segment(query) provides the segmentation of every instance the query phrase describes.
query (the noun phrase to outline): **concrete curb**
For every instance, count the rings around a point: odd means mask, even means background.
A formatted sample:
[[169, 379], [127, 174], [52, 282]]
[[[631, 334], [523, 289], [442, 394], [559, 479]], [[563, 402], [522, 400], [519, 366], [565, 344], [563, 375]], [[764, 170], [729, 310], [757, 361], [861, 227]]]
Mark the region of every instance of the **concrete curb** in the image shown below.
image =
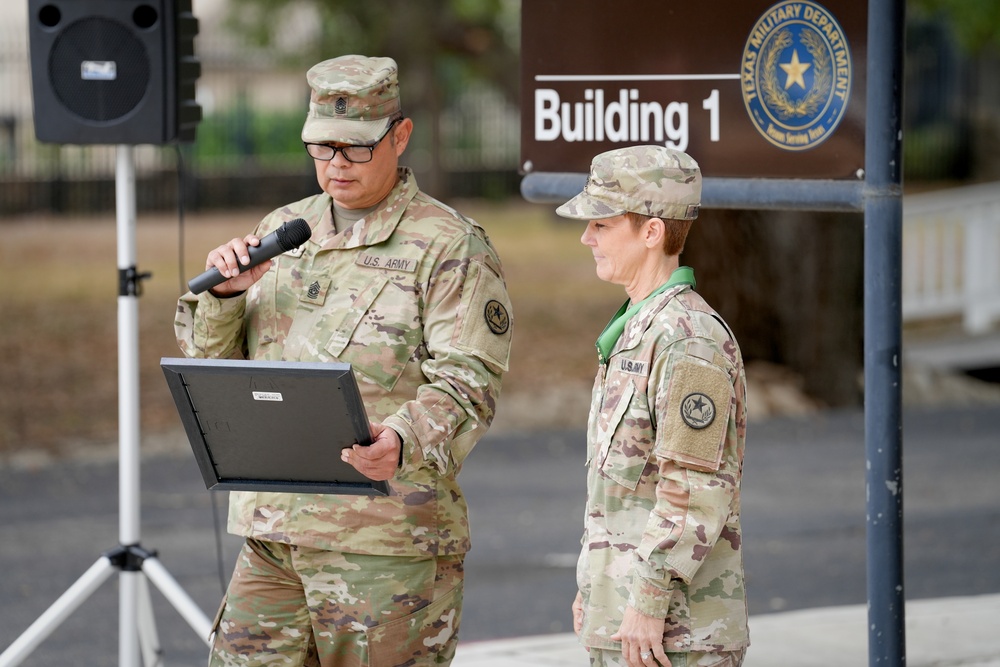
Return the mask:
[[[752, 642], [743, 667], [827, 667], [832, 664], [857, 666], [868, 665], [867, 611], [864, 605], [811, 609], [755, 616], [750, 621]], [[906, 603], [906, 664], [911, 667], [1000, 667], [1000, 594], [910, 601]], [[564, 667], [587, 665], [587, 655], [571, 632], [505, 640], [475, 642], [459, 646], [453, 667]]]

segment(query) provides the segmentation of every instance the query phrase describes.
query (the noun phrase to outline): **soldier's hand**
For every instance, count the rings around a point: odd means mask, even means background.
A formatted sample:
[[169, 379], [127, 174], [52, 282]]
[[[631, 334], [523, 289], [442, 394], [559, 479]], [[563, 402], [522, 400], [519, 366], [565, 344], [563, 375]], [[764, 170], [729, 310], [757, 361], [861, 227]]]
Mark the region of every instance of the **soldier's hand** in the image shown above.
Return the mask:
[[671, 663], [663, 649], [664, 619], [652, 617], [642, 613], [630, 606], [626, 606], [623, 620], [618, 632], [611, 636], [612, 640], [621, 641], [623, 657], [629, 667], [670, 667]]
[[578, 592], [572, 604], [572, 612], [574, 631], [577, 636], [580, 636], [583, 627], [584, 615], [582, 598], [582, 594]]
[[351, 447], [343, 449], [341, 453], [342, 460], [346, 462], [370, 479], [377, 481], [384, 481], [392, 478], [399, 466], [402, 444], [398, 433], [393, 429], [380, 424], [371, 423], [370, 428], [373, 441], [371, 445], [365, 446], [356, 444]]
[[244, 291], [257, 281], [272, 266], [272, 260], [267, 260], [246, 271], [241, 270], [250, 262], [248, 248], [260, 245], [260, 239], [256, 236], [251, 234], [242, 239], [236, 238], [210, 251], [206, 260], [206, 269], [216, 268], [223, 277], [230, 279], [214, 287], [209, 291], [216, 296], [227, 296]]

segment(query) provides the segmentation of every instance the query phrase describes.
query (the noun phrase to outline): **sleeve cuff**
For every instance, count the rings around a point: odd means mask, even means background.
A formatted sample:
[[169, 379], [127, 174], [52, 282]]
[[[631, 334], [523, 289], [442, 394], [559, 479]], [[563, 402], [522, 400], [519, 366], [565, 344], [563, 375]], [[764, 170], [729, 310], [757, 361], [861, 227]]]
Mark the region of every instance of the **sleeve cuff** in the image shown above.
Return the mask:
[[417, 444], [417, 440], [415, 434], [408, 423], [397, 415], [392, 415], [383, 420], [383, 425], [393, 429], [399, 436], [401, 443], [401, 449], [399, 471], [404, 473], [416, 469], [423, 460], [422, 452]]
[[656, 618], [666, 618], [668, 614], [671, 600], [675, 591], [679, 588], [681, 581], [670, 579], [665, 588], [660, 581], [656, 581], [635, 575], [629, 596], [628, 605], [648, 616]]
[[209, 289], [197, 296], [200, 307], [204, 308], [205, 312], [212, 316], [217, 316], [231, 313], [240, 310], [245, 304], [245, 291], [222, 297], [212, 294]]

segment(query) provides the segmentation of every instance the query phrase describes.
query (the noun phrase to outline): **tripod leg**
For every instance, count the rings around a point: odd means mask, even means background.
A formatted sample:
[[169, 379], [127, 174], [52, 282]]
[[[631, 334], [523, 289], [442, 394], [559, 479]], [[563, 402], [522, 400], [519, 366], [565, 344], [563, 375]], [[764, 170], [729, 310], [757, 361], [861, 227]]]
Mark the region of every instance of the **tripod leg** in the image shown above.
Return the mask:
[[138, 616], [139, 584], [141, 573], [132, 571], [123, 571], [120, 576], [119, 601], [119, 667], [140, 667], [139, 634], [136, 625], [136, 620]]
[[162, 664], [162, 652], [153, 612], [148, 582], [145, 577], [139, 577], [139, 593], [137, 622], [139, 631], [139, 641], [143, 659], [144, 667], [154, 667]]
[[116, 568], [107, 557], [101, 557], [34, 622], [31, 626], [0, 655], [0, 667], [12, 667], [18, 664], [26, 657], [47, 637], [92, 593], [111, 575]]
[[171, 576], [164, 566], [154, 557], [147, 557], [142, 564], [142, 570], [164, 595], [193, 630], [210, 646], [210, 637], [212, 630], [211, 622], [197, 605], [185, 592]]

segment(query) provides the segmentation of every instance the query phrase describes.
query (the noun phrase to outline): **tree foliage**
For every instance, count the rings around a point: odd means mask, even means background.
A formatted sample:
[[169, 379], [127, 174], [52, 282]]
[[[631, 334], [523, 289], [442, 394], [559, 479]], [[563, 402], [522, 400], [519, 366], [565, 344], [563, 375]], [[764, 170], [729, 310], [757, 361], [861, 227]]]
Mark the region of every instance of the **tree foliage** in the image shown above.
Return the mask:
[[420, 170], [422, 188], [439, 196], [447, 196], [447, 187], [441, 162], [441, 113], [466, 89], [477, 82], [501, 91], [507, 99], [516, 103], [519, 89], [519, 48], [520, 0], [383, 0], [363, 2], [356, 0], [230, 0], [228, 19], [229, 29], [285, 66], [302, 71], [320, 61], [346, 54], [392, 57], [398, 62], [403, 110], [417, 123], [413, 150], [427, 156], [425, 167]]
[[405, 91], [412, 92], [414, 76], [431, 78], [419, 83], [437, 86], [447, 95], [455, 94], [472, 81], [489, 81], [513, 99], [517, 97], [520, 0], [382, 0], [375, 2], [359, 2], [355, 0], [234, 0], [230, 4], [228, 22], [230, 29], [290, 67], [305, 68], [321, 60], [351, 53], [392, 57], [399, 63]]
[[995, 0], [910, 0], [908, 5], [916, 16], [928, 18], [942, 18], [949, 23], [959, 44], [969, 53], [978, 54], [989, 47], [996, 48], [1000, 47], [1000, 3]]

